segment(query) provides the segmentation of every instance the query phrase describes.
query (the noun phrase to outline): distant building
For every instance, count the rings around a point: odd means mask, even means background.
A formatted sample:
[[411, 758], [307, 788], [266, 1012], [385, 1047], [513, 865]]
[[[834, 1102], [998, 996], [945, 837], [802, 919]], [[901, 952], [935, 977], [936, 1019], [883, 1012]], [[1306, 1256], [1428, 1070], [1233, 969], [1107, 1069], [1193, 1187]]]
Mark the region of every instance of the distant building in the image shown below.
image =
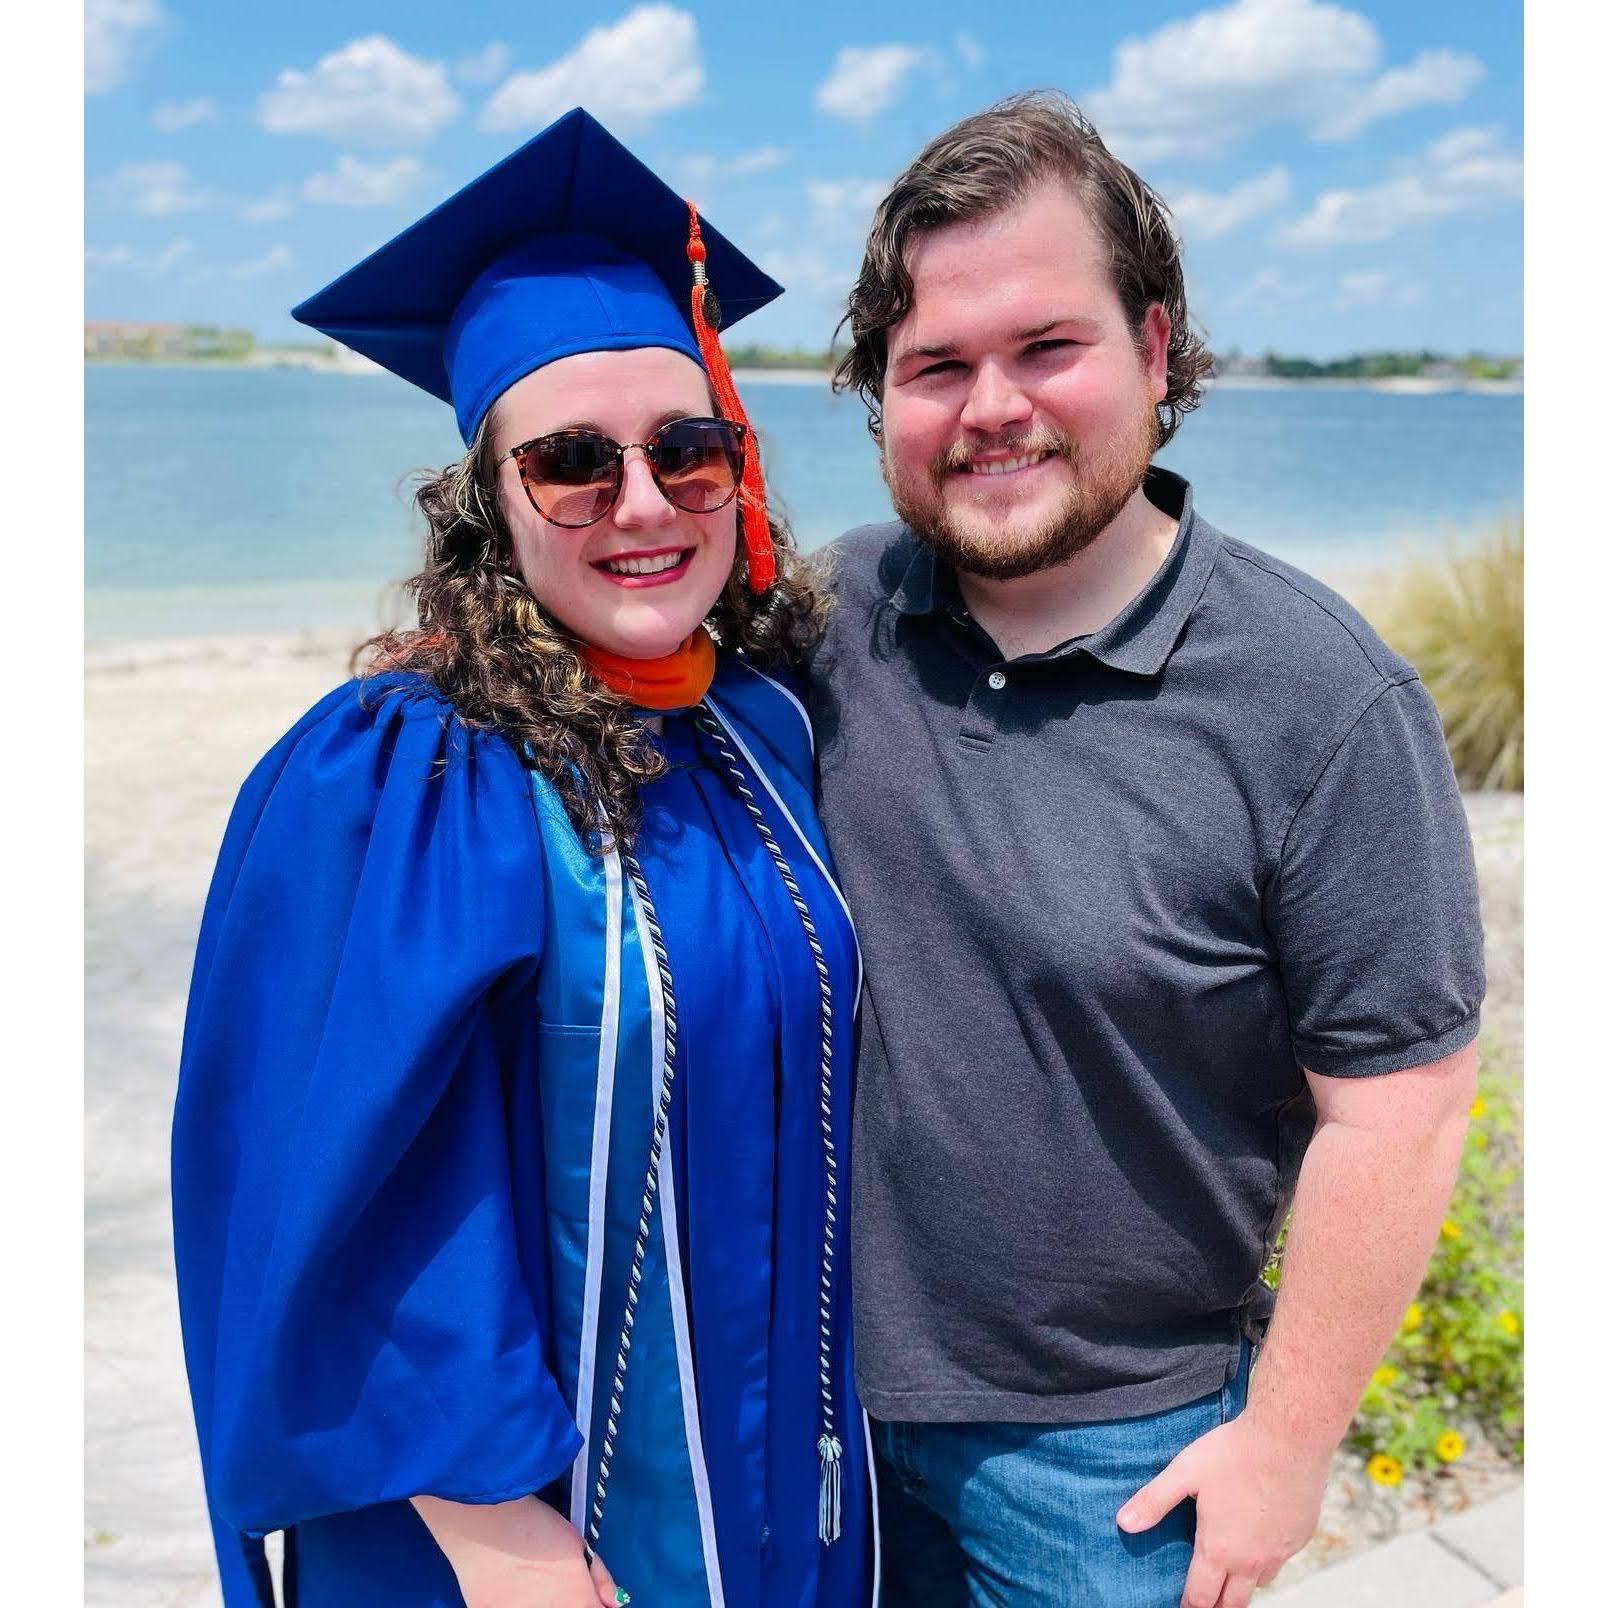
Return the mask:
[[189, 340], [189, 356], [197, 358], [243, 358], [251, 353], [255, 344], [254, 333], [248, 330], [192, 325], [186, 329]]
[[238, 359], [250, 355], [256, 341], [252, 331], [211, 326], [119, 321], [85, 321], [84, 348], [86, 360], [151, 361], [201, 359]]

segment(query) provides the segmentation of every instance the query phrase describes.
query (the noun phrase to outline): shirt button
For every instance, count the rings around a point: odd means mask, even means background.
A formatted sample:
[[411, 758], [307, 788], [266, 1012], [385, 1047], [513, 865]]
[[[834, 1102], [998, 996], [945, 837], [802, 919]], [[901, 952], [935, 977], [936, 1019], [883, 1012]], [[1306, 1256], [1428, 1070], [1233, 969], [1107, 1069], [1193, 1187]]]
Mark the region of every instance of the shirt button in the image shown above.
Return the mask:
[[1003, 690], [1007, 682], [1007, 676], [1001, 671], [997, 670], [989, 675], [987, 684], [992, 690], [997, 691]]

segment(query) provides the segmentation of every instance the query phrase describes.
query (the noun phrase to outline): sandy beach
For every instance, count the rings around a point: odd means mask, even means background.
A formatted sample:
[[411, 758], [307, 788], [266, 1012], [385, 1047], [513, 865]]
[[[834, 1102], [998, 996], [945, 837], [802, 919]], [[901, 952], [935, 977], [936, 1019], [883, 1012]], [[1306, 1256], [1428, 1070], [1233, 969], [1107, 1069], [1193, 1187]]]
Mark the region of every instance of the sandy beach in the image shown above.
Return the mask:
[[344, 653], [329, 640], [243, 640], [148, 645], [94, 654], [86, 675], [86, 1600], [103, 1608], [185, 1608], [218, 1602], [183, 1370], [173, 1284], [167, 1185], [168, 1130], [191, 956], [211, 866], [235, 793], [253, 763], [299, 712], [344, 675]]
[[[167, 1196], [168, 1128], [191, 955], [212, 864], [236, 790], [257, 758], [312, 701], [345, 677], [348, 640], [312, 636], [195, 640], [96, 647], [87, 665], [86, 1120], [86, 1601], [98, 1608], [195, 1608], [218, 1603], [185, 1386], [173, 1289]], [[1522, 798], [1480, 794], [1469, 799], [1484, 889], [1492, 986], [1488, 1021], [1508, 1039], [1511, 1064], [1518, 1064], [1521, 963]]]

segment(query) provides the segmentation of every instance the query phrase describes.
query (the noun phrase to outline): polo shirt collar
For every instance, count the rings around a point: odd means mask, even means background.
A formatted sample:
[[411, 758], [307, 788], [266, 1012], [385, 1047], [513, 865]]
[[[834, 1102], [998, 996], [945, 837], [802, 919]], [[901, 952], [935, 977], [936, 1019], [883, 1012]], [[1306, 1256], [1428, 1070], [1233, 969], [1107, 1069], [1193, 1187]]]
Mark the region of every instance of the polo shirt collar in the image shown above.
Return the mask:
[[[1083, 652], [1111, 668], [1143, 676], [1155, 675], [1164, 667], [1204, 589], [1216, 559], [1221, 539], [1215, 529], [1195, 513], [1191, 483], [1173, 472], [1153, 465], [1147, 472], [1144, 489], [1149, 501], [1179, 520], [1179, 530], [1167, 558], [1139, 595], [1117, 616], [1098, 631], [1031, 658], [1052, 659]], [[932, 614], [946, 593], [958, 597], [958, 588], [949, 567], [940, 563], [932, 547], [916, 538], [910, 564], [891, 598], [893, 607], [907, 616]]]
[[891, 604], [898, 612], [908, 615], [924, 615], [933, 612], [937, 597], [937, 560], [934, 550], [911, 531], [912, 556], [900, 583], [891, 596]]

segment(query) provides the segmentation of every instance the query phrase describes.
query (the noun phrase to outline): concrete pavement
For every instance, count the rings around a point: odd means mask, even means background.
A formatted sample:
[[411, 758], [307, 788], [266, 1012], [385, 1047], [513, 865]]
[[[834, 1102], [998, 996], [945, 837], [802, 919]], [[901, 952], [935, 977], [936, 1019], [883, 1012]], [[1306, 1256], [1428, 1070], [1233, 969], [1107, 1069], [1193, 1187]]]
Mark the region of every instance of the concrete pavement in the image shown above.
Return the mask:
[[1275, 1587], [1257, 1598], [1275, 1608], [1499, 1608], [1518, 1608], [1522, 1603], [1523, 1487], [1428, 1528], [1395, 1538], [1326, 1569], [1282, 1591]]

